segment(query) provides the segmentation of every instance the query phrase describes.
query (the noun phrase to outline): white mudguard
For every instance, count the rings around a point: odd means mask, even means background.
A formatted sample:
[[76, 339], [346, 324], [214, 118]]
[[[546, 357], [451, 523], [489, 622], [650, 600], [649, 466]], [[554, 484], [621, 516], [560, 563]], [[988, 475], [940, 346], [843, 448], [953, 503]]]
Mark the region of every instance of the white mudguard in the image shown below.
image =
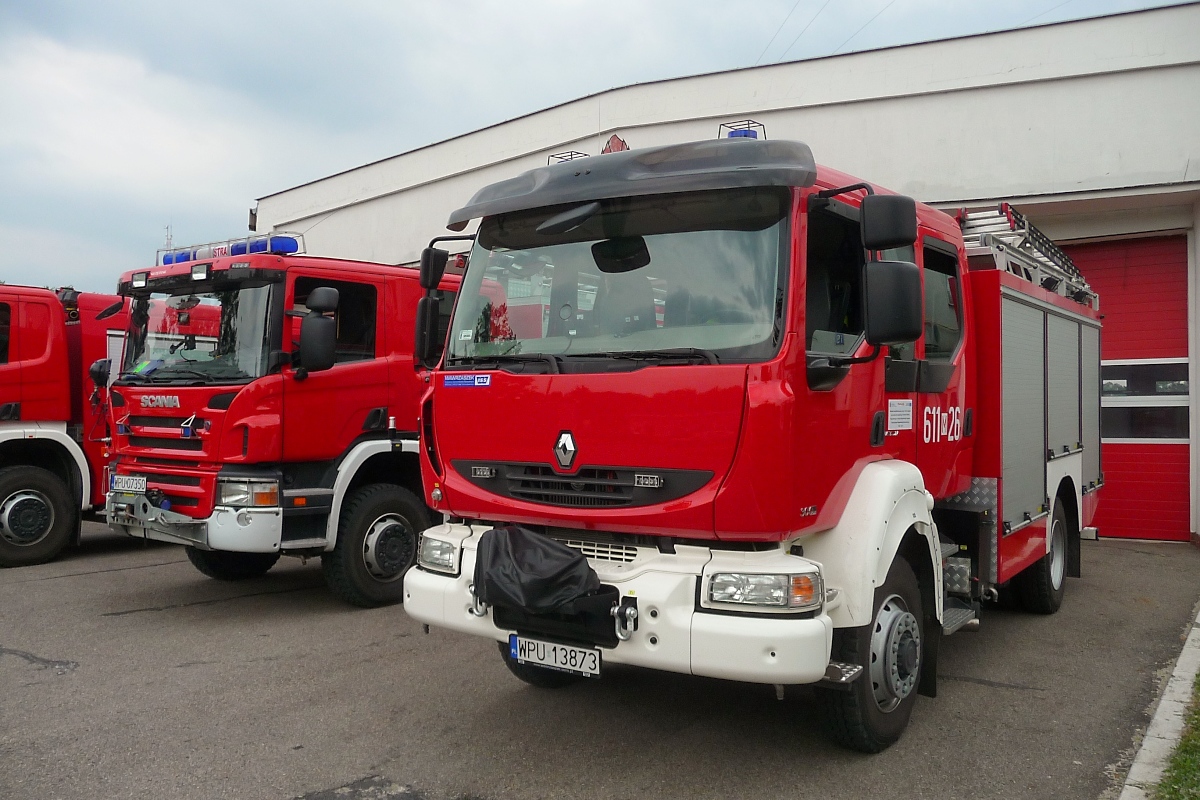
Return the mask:
[[935, 581], [934, 592], [937, 619], [942, 619], [942, 577], [937, 532], [931, 516], [933, 498], [925, 489], [920, 471], [912, 463], [896, 460], [872, 462], [863, 469], [839, 520], [833, 528], [801, 539], [805, 557], [820, 563], [826, 587], [838, 589], [842, 599], [828, 612], [836, 628], [869, 625], [872, 619], [875, 588], [883, 583], [906, 533], [913, 528], [926, 541]]

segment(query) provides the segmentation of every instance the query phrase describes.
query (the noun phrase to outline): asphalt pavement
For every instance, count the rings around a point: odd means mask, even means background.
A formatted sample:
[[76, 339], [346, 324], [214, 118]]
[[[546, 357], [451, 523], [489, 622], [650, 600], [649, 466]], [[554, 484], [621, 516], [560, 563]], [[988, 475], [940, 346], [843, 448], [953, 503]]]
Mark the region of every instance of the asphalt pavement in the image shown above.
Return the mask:
[[1176, 655], [1200, 594], [1200, 550], [1187, 545], [1108, 541], [1083, 542], [1083, 578], [1070, 580], [1062, 611], [1046, 618], [988, 606], [979, 633], [958, 633], [943, 640], [938, 698], [919, 698], [910, 728], [898, 745], [874, 757], [839, 750], [822, 737], [807, 689], [791, 687], [780, 703], [770, 688], [611, 666], [603, 679], [556, 691], [536, 690], [511, 677], [490, 642], [434, 629], [428, 636], [398, 606], [367, 611], [344, 606], [325, 590], [318, 563], [284, 559], [264, 578], [238, 583], [213, 582], [192, 568], [179, 547], [139, 543], [89, 524], [83, 546], [53, 564], [0, 571], [0, 796], [9, 800], [60, 798], [423, 798], [429, 800], [568, 798], [1115, 798], [1154, 698]]

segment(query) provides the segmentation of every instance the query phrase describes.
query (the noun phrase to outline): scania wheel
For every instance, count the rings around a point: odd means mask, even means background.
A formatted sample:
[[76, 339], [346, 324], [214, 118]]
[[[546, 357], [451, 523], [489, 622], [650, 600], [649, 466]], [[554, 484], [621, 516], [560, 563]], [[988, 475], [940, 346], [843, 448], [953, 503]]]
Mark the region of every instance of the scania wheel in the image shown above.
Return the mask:
[[878, 753], [895, 743], [906, 728], [916, 699], [922, 665], [923, 614], [918, 583], [911, 567], [903, 558], [897, 557], [890, 569], [886, 580], [875, 592], [873, 624], [867, 626], [835, 630], [831, 659], [864, 666], [863, 673], [848, 689], [817, 689], [829, 736], [845, 747], [867, 753]]
[[334, 550], [322, 555], [322, 567], [328, 585], [335, 594], [348, 603], [362, 607], [373, 607], [402, 601], [403, 594], [403, 573], [414, 563], [419, 534], [432, 524], [430, 512], [421, 500], [405, 488], [390, 484], [370, 484], [354, 491], [345, 501], [339, 519], [337, 543]]
[[0, 567], [24, 566], [48, 562], [58, 556], [70, 542], [79, 525], [79, 511], [72, 499], [70, 490], [59, 477], [47, 470], [31, 466], [12, 466], [0, 470]]
[[205, 551], [187, 545], [185, 549], [189, 560], [202, 574], [218, 580], [235, 581], [259, 577], [271, 569], [280, 557], [279, 553], [250, 553], [211, 551]]

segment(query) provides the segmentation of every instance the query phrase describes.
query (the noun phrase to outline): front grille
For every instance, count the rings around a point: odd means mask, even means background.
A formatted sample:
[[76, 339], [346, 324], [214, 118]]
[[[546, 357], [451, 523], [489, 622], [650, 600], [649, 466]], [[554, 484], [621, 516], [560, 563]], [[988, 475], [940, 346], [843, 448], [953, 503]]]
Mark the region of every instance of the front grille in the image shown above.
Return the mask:
[[588, 541], [555, 537], [559, 542], [579, 551], [587, 558], [604, 561], [627, 563], [634, 561], [638, 555], [638, 548], [634, 546], [614, 543]]
[[[191, 417], [169, 417], [138, 415], [130, 415], [127, 420], [127, 424], [131, 426], [159, 428], [179, 428]], [[194, 427], [201, 428], [204, 426], [205, 420], [198, 417], [194, 421]]]
[[584, 468], [575, 475], [558, 475], [548, 466], [527, 465], [509, 469], [507, 476], [508, 492], [510, 496], [536, 503], [574, 507], [613, 507], [629, 505], [632, 499], [633, 489], [632, 475], [623, 481], [615, 470]]
[[621, 467], [581, 467], [575, 474], [559, 474], [549, 464], [514, 463], [456, 460], [451, 464], [459, 474], [476, 486], [495, 494], [535, 504], [577, 508], [606, 508], [637, 507], [665, 503], [697, 491], [713, 478], [712, 471]]
[[199, 498], [165, 493], [164, 496], [171, 503], [172, 507], [195, 507], [199, 506]]
[[194, 451], [199, 451], [203, 449], [203, 442], [196, 438], [173, 438], [132, 435], [129, 438], [130, 445], [137, 447]]

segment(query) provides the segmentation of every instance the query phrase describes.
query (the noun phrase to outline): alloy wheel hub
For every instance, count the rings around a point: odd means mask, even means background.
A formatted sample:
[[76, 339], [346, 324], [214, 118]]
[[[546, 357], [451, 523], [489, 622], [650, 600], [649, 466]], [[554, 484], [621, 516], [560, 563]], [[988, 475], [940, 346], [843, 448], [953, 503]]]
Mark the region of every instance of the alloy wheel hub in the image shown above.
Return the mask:
[[7, 498], [0, 507], [0, 534], [6, 541], [19, 546], [29, 546], [42, 540], [50, 531], [54, 523], [54, 512], [49, 500], [39, 492], [24, 490], [15, 493]]
[[909, 611], [900, 597], [893, 594], [884, 601], [876, 617], [871, 640], [870, 667], [873, 694], [880, 711], [891, 712], [915, 689], [920, 667], [921, 651], [920, 629], [916, 617]]

